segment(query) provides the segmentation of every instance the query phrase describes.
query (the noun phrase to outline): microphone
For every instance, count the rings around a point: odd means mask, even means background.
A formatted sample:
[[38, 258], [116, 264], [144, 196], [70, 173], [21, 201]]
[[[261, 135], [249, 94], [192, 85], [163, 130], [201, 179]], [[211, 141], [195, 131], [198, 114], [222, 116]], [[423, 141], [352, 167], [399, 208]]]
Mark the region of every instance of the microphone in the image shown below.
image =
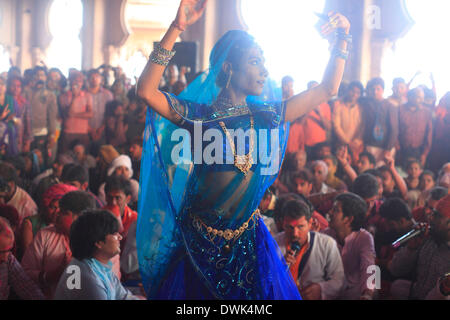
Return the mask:
[[429, 225], [424, 226], [426, 227], [422, 227], [418, 229], [414, 229], [410, 231], [396, 240], [391, 244], [393, 248], [397, 249], [397, 248], [411, 239], [417, 237], [428, 229], [429, 229]]
[[[291, 250], [294, 257], [297, 255], [301, 248], [301, 246], [299, 242], [297, 241], [293, 241], [295, 242], [292, 242], [291, 246]], [[289, 262], [287, 265], [287, 269], [289, 269], [291, 264]]]

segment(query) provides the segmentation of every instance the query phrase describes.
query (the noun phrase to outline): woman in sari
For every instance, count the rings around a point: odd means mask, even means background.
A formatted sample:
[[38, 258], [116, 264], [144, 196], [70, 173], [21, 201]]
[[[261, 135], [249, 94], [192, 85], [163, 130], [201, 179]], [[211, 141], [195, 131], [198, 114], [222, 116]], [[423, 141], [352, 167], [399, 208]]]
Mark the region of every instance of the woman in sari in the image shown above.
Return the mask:
[[336, 44], [321, 84], [286, 101], [276, 100], [267, 85], [268, 73], [264, 66], [262, 50], [245, 31], [229, 31], [217, 42], [210, 56], [210, 68], [196, 79], [178, 96], [159, 91], [158, 87], [165, 68], [174, 54], [173, 45], [181, 33], [200, 18], [206, 6], [206, 1], [182, 0], [176, 18], [159, 44], [155, 48], [138, 82], [137, 93], [149, 105], [140, 178], [141, 189], [138, 207], [137, 245], [140, 269], [147, 296], [152, 299], [300, 299], [299, 293], [274, 240], [263, 223], [257, 207], [265, 191], [275, 180], [283, 158], [290, 122], [307, 113], [336, 94], [343, 74], [350, 23], [345, 17], [337, 13], [329, 13], [329, 19], [322, 28], [322, 35], [336, 34]]

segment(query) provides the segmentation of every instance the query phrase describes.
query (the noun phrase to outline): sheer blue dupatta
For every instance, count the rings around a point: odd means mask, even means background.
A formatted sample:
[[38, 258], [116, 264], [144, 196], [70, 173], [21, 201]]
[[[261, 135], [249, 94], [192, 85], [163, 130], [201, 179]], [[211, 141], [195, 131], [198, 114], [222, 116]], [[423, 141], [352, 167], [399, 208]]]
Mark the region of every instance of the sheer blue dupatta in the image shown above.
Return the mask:
[[189, 154], [183, 156], [176, 165], [171, 161], [172, 151], [179, 141], [171, 141], [172, 133], [178, 129], [188, 145], [184, 150], [190, 150], [188, 131], [181, 129], [149, 108], [146, 118], [146, 127], [144, 133], [144, 146], [141, 162], [140, 189], [138, 207], [139, 212], [136, 238], [140, 272], [143, 280], [144, 288], [149, 298], [154, 297], [180, 244], [180, 232], [176, 224], [177, 214], [184, 196], [186, 185], [193, 168]]
[[[137, 233], [136, 237], [140, 270], [147, 295], [150, 299], [157, 298], [162, 283], [174, 282], [169, 293], [173, 294], [173, 289], [185, 290], [189, 293], [198, 286], [195, 281], [191, 281], [195, 286], [183, 288], [180, 282], [184, 279], [197, 279], [203, 283], [217, 285], [220, 275], [215, 273], [206, 281], [207, 259], [203, 256], [194, 257], [192, 243], [201, 245], [200, 233], [184, 224], [183, 215], [194, 200], [195, 192], [188, 183], [199, 181], [199, 187], [208, 180], [204, 176], [198, 176], [198, 168], [202, 169], [201, 173], [227, 170], [216, 166], [198, 167], [194, 170], [191, 154], [184, 154], [174, 163], [174, 156], [182, 138], [185, 145], [182, 150], [191, 150], [190, 133], [186, 130], [182, 129], [150, 110], [147, 114], [143, 153], [141, 164], [140, 191], [138, 209], [139, 213]], [[224, 193], [219, 193], [217, 201], [206, 198], [212, 202], [197, 213], [213, 211], [223, 204], [234, 203], [238, 209], [232, 211], [233, 216], [220, 221], [208, 216], [202, 216], [202, 220], [211, 218], [210, 223], [226, 223], [214, 227], [219, 229], [236, 228], [246, 220], [257, 207], [265, 191], [274, 181], [283, 157], [289, 129], [289, 123], [280, 123], [284, 117], [283, 108], [279, 108], [281, 99], [275, 92], [273, 83], [268, 83], [261, 96], [249, 97], [247, 101], [255, 118], [255, 130], [280, 128], [278, 143], [272, 149], [268, 135], [264, 144], [269, 150], [279, 154], [280, 162], [275, 170], [267, 174], [260, 173], [260, 164], [253, 168], [253, 173], [241, 194], [236, 194], [232, 182], [239, 186], [242, 179], [236, 173]], [[216, 81], [224, 61], [230, 49], [243, 38], [246, 42], [249, 36], [242, 31], [229, 31], [216, 45], [211, 54], [209, 70], [193, 81], [177, 98], [166, 94], [170, 105], [182, 118], [186, 123], [192, 125], [193, 121], [200, 121], [207, 126], [211, 125], [219, 119], [210, 120], [211, 107], [220, 91]], [[240, 240], [247, 241], [256, 257], [251, 267], [257, 271], [252, 293], [245, 298], [255, 299], [298, 299], [299, 295], [295, 285], [283, 262], [278, 255], [276, 244], [260, 220], [259, 227], [247, 231]], [[233, 253], [233, 261], [248, 262], [248, 257], [241, 250]], [[192, 262], [194, 273], [183, 275], [182, 264]], [[240, 291], [232, 294], [214, 295], [226, 299], [244, 298]], [[234, 125], [240, 128], [239, 117], [230, 119], [230, 128]], [[270, 103], [266, 101], [278, 101], [278, 103]], [[231, 201], [219, 201], [223, 198]], [[239, 212], [243, 213], [238, 216], [234, 216]], [[203, 244], [210, 246], [209, 241]], [[248, 119], [244, 123], [249, 126]]]

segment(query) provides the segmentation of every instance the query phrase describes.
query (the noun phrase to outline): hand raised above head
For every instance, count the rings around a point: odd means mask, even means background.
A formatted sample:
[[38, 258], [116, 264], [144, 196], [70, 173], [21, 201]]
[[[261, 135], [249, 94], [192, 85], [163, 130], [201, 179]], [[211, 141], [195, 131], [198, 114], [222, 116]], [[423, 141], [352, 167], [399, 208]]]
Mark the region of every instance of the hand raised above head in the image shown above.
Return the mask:
[[347, 146], [343, 146], [339, 148], [336, 153], [336, 157], [341, 163], [343, 165], [347, 164], [348, 154], [348, 148]]
[[387, 166], [390, 168], [395, 168], [395, 160], [391, 152], [389, 151], [385, 151], [383, 155]]
[[179, 29], [183, 30], [187, 27], [195, 23], [202, 15], [205, 9], [208, 0], [182, 0], [178, 9], [177, 15], [175, 20], [175, 24]]
[[327, 36], [329, 35], [337, 29], [342, 29], [346, 33], [348, 33], [350, 29], [350, 23], [346, 17], [339, 13], [336, 13], [332, 11], [331, 10], [328, 14], [328, 22], [321, 26], [321, 31], [322, 35]]

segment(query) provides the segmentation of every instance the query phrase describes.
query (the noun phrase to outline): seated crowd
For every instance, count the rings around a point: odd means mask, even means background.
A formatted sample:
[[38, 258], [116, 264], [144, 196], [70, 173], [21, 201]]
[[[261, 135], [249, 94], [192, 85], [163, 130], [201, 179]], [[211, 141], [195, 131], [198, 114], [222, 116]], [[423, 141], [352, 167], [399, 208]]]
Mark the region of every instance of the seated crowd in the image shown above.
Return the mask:
[[[410, 90], [403, 79], [394, 79], [392, 96], [384, 100], [384, 81], [375, 77], [365, 87], [357, 81], [342, 85], [339, 96], [291, 124], [287, 150], [278, 179], [266, 192], [259, 206], [265, 223], [280, 248], [280, 258], [285, 260], [303, 298], [316, 300], [325, 299], [448, 299], [450, 288], [450, 234], [449, 230], [450, 212], [450, 148], [446, 148], [450, 142], [450, 91], [436, 104], [434, 90], [421, 86]], [[38, 66], [22, 73], [15, 67], [0, 76], [0, 299], [142, 299], [145, 294], [142, 289], [136, 250], [137, 205], [146, 108], [119, 68], [115, 68], [115, 82], [109, 87], [108, 66], [86, 72], [71, 69], [67, 80], [59, 69]], [[171, 66], [161, 89], [178, 94], [187, 85], [183, 72], [176, 73]], [[391, 243], [412, 229], [422, 230], [421, 234], [397, 248]], [[285, 100], [292, 95], [292, 78], [282, 81], [289, 89], [282, 92]], [[70, 290], [79, 284], [71, 275], [81, 269], [82, 290]]]

